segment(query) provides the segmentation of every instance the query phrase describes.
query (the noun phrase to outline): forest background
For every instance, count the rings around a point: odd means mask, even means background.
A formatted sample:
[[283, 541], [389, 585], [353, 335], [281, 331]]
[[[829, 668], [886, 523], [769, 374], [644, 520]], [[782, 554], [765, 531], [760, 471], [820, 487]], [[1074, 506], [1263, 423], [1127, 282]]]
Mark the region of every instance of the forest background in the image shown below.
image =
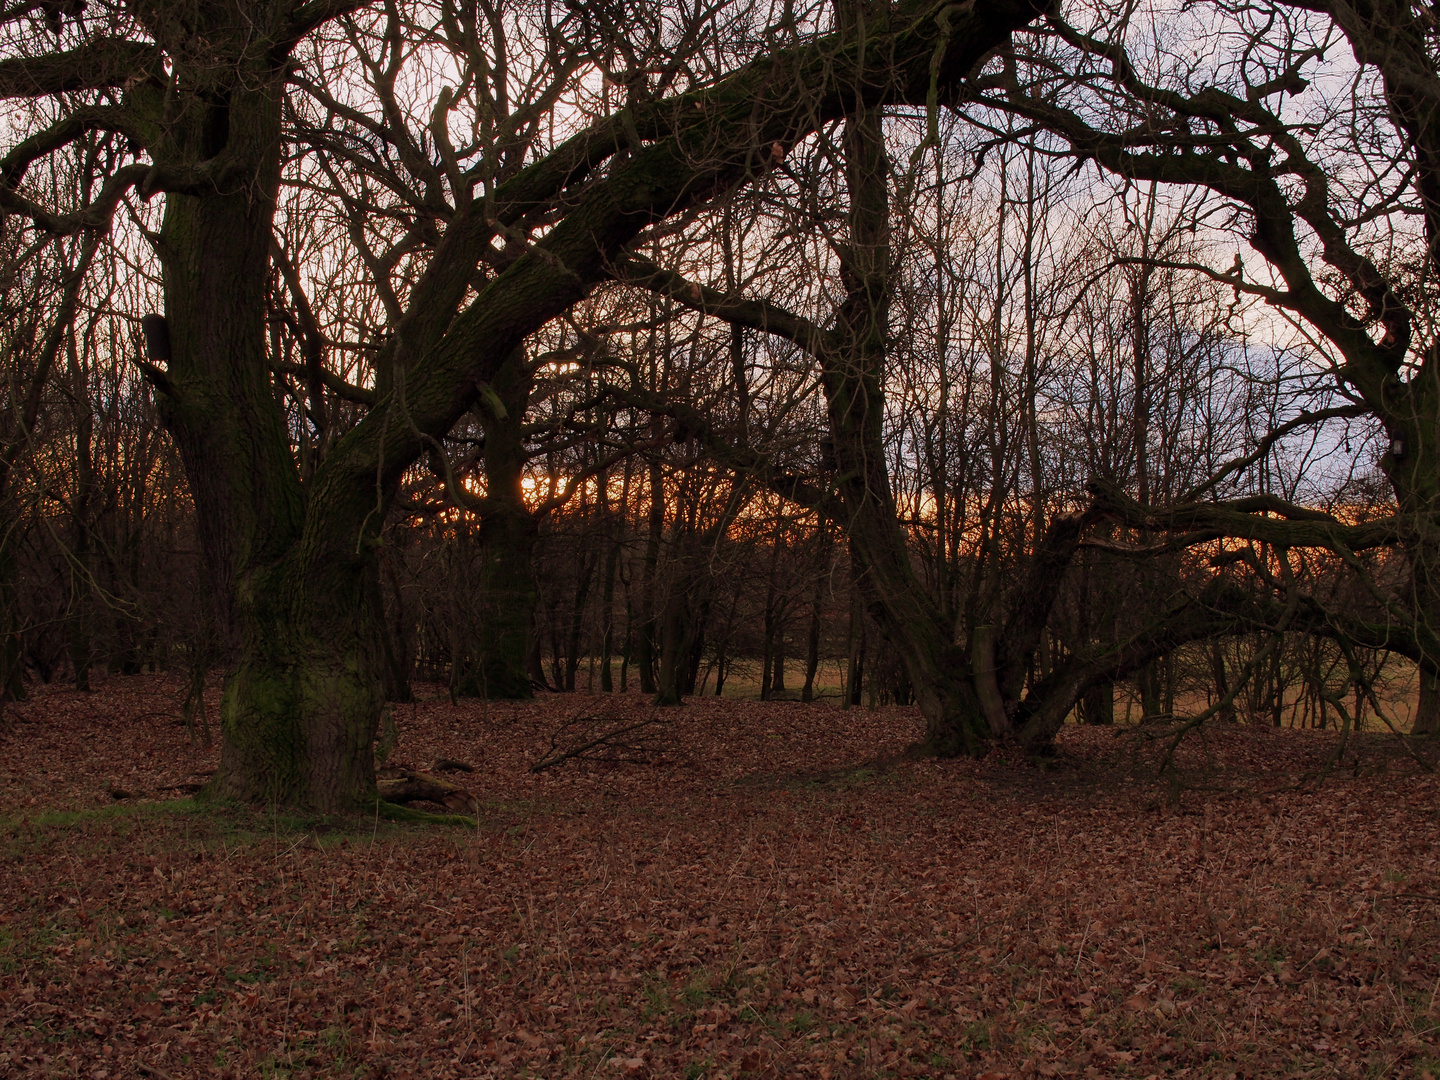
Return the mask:
[[423, 679], [483, 699], [639, 688], [660, 703], [726, 693], [920, 705], [929, 752], [976, 754], [1007, 738], [1044, 752], [1065, 718], [1347, 727], [1370, 718], [1428, 733], [1440, 727], [1432, 572], [1440, 397], [1436, 389], [1436, 30], [1428, 8], [1317, 3], [993, 5], [214, 2], [124, 3], [9, 3], [0, 76], [12, 136], [0, 165], [4, 386], [0, 608], [4, 696], [22, 699], [29, 683], [159, 668], [189, 673], [185, 718], [208, 740], [204, 681], [222, 671], [220, 793], [327, 808], [364, 804], [393, 733], [389, 708]]

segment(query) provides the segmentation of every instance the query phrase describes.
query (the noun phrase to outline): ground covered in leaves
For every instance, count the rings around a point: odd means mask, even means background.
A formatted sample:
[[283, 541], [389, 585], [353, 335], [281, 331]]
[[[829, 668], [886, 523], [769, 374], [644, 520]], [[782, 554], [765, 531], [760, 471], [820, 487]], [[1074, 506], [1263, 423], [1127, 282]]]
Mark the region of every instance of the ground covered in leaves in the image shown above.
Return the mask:
[[216, 753], [188, 747], [172, 682], [114, 678], [90, 696], [52, 689], [6, 711], [0, 780], [0, 1075], [108, 1077], [634, 1077], [1422, 1076], [1440, 1072], [1437, 783], [1387, 735], [1357, 736], [1322, 783], [1309, 778], [1335, 749], [1335, 733], [1232, 728], [1190, 737], [1163, 778], [1156, 775], [1164, 745], [1131, 732], [1068, 728], [1053, 760], [905, 761], [899, 755], [919, 730], [913, 710], [705, 700], [668, 713], [666, 726], [627, 735], [632, 761], [571, 760], [532, 774], [561, 725], [582, 715], [642, 721], [652, 713], [641, 699], [557, 695], [523, 706], [430, 700], [397, 708], [397, 761], [420, 769], [449, 758], [484, 807], [476, 825], [304, 820], [242, 808], [199, 806], [181, 797], [215, 765]]

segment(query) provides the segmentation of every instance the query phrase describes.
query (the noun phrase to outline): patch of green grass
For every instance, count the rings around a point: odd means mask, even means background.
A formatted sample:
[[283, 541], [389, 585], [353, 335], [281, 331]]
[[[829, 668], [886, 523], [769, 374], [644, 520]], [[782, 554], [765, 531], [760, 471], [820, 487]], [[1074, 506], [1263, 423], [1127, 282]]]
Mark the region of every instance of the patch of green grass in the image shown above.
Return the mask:
[[644, 1002], [641, 1007], [641, 1019], [651, 1019], [666, 1015], [671, 1012], [672, 1006], [668, 982], [653, 975], [647, 975], [642, 984], [642, 991]]
[[291, 1080], [294, 1074], [292, 1066], [287, 1062], [279, 1062], [274, 1055], [270, 1055], [255, 1064], [260, 1080]]
[[460, 826], [472, 829], [478, 827], [476, 819], [467, 815], [438, 813], [426, 811], [379, 800], [377, 816], [389, 821], [448, 826]]
[[683, 1003], [692, 1010], [697, 1010], [712, 1000], [713, 996], [711, 981], [707, 972], [701, 971], [693, 974], [680, 991], [680, 998]]
[[1288, 952], [1277, 944], [1273, 943], [1252, 951], [1252, 957], [1256, 962], [1274, 966], [1288, 958]]
[[962, 1038], [962, 1047], [970, 1052], [981, 1052], [991, 1049], [993, 1042], [993, 1033], [990, 1024], [986, 1021], [981, 1020], [967, 1023], [964, 1028]]
[[325, 1029], [320, 1033], [320, 1038], [324, 1045], [333, 1052], [343, 1057], [348, 1049], [350, 1036], [346, 1028], [332, 1026]]
[[804, 1034], [812, 1030], [819, 1024], [813, 1013], [802, 1009], [797, 1011], [786, 1023], [785, 1027], [794, 1034]]

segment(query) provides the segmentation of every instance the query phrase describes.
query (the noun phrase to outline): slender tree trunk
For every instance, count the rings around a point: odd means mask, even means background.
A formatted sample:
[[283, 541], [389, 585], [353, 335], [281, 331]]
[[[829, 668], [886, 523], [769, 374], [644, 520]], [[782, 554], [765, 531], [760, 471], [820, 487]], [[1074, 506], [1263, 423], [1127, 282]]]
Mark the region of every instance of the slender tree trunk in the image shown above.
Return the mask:
[[600, 690], [606, 694], [614, 691], [612, 670], [615, 586], [621, 545], [617, 538], [610, 545], [607, 553], [602, 592]]
[[708, 597], [702, 597], [699, 604], [699, 609], [695, 622], [695, 629], [689, 655], [688, 670], [685, 677], [683, 690], [686, 695], [695, 695], [706, 646], [706, 636], [711, 608], [711, 603]]
[[639, 668], [641, 691], [647, 694], [657, 694], [656, 671], [656, 636], [657, 632], [656, 597], [660, 545], [663, 532], [665, 514], [663, 474], [661, 464], [657, 461], [651, 464], [650, 477], [648, 532], [643, 565], [643, 578], [641, 601], [643, 621], [638, 628], [636, 647], [636, 660]]
[[850, 648], [847, 668], [846, 689], [843, 708], [848, 708], [861, 705], [862, 699], [862, 692], [866, 677], [867, 633], [863, 610], [857, 601], [852, 618]]
[[[1214, 690], [1217, 700], [1224, 699], [1229, 692], [1229, 688], [1223, 642], [1218, 639], [1210, 643], [1209, 654]], [[1235, 723], [1238, 717], [1232, 703], [1219, 711], [1218, 717], [1222, 722]]]
[[815, 679], [818, 670], [822, 592], [818, 581], [811, 600], [811, 615], [807, 637], [806, 666], [806, 676], [800, 699], [806, 703], [814, 701], [815, 691]]
[[575, 677], [579, 666], [583, 621], [595, 567], [594, 560], [583, 556], [579, 561], [577, 582], [572, 604], [571, 618], [568, 635], [565, 677], [565, 690], [572, 693], [575, 688]]
[[[601, 692], [613, 693], [612, 659], [614, 650], [614, 622], [615, 588], [622, 548], [624, 517], [610, 513], [608, 502], [608, 479], [602, 479], [601, 493], [609, 534], [602, 595], [601, 625], [602, 631]], [[631, 474], [630, 464], [627, 459], [619, 505], [622, 514], [628, 504]]]
[[1157, 660], [1143, 666], [1136, 674], [1135, 680], [1140, 696], [1143, 715], [1148, 718], [1160, 715], [1163, 711], [1162, 700], [1161, 661]]
[[74, 332], [68, 335], [70, 370], [75, 407], [76, 488], [72, 513], [73, 542], [70, 561], [71, 609], [69, 620], [69, 649], [76, 689], [89, 692], [92, 655], [92, 607], [93, 587], [91, 514], [96, 483], [93, 465], [93, 415], [78, 358]]
[[542, 648], [538, 628], [533, 628], [530, 636], [527, 655], [526, 666], [531, 681], [538, 686], [545, 687], [549, 686], [544, 670]]

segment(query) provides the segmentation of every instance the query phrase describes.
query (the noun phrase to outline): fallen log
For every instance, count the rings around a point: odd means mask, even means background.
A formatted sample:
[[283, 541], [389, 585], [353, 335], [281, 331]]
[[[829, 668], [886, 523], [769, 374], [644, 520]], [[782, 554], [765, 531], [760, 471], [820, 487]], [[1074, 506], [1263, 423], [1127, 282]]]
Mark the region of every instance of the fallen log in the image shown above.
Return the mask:
[[399, 805], [422, 800], [437, 803], [455, 812], [477, 814], [480, 808], [478, 800], [463, 786], [430, 773], [401, 768], [382, 769], [377, 782], [379, 798]]

